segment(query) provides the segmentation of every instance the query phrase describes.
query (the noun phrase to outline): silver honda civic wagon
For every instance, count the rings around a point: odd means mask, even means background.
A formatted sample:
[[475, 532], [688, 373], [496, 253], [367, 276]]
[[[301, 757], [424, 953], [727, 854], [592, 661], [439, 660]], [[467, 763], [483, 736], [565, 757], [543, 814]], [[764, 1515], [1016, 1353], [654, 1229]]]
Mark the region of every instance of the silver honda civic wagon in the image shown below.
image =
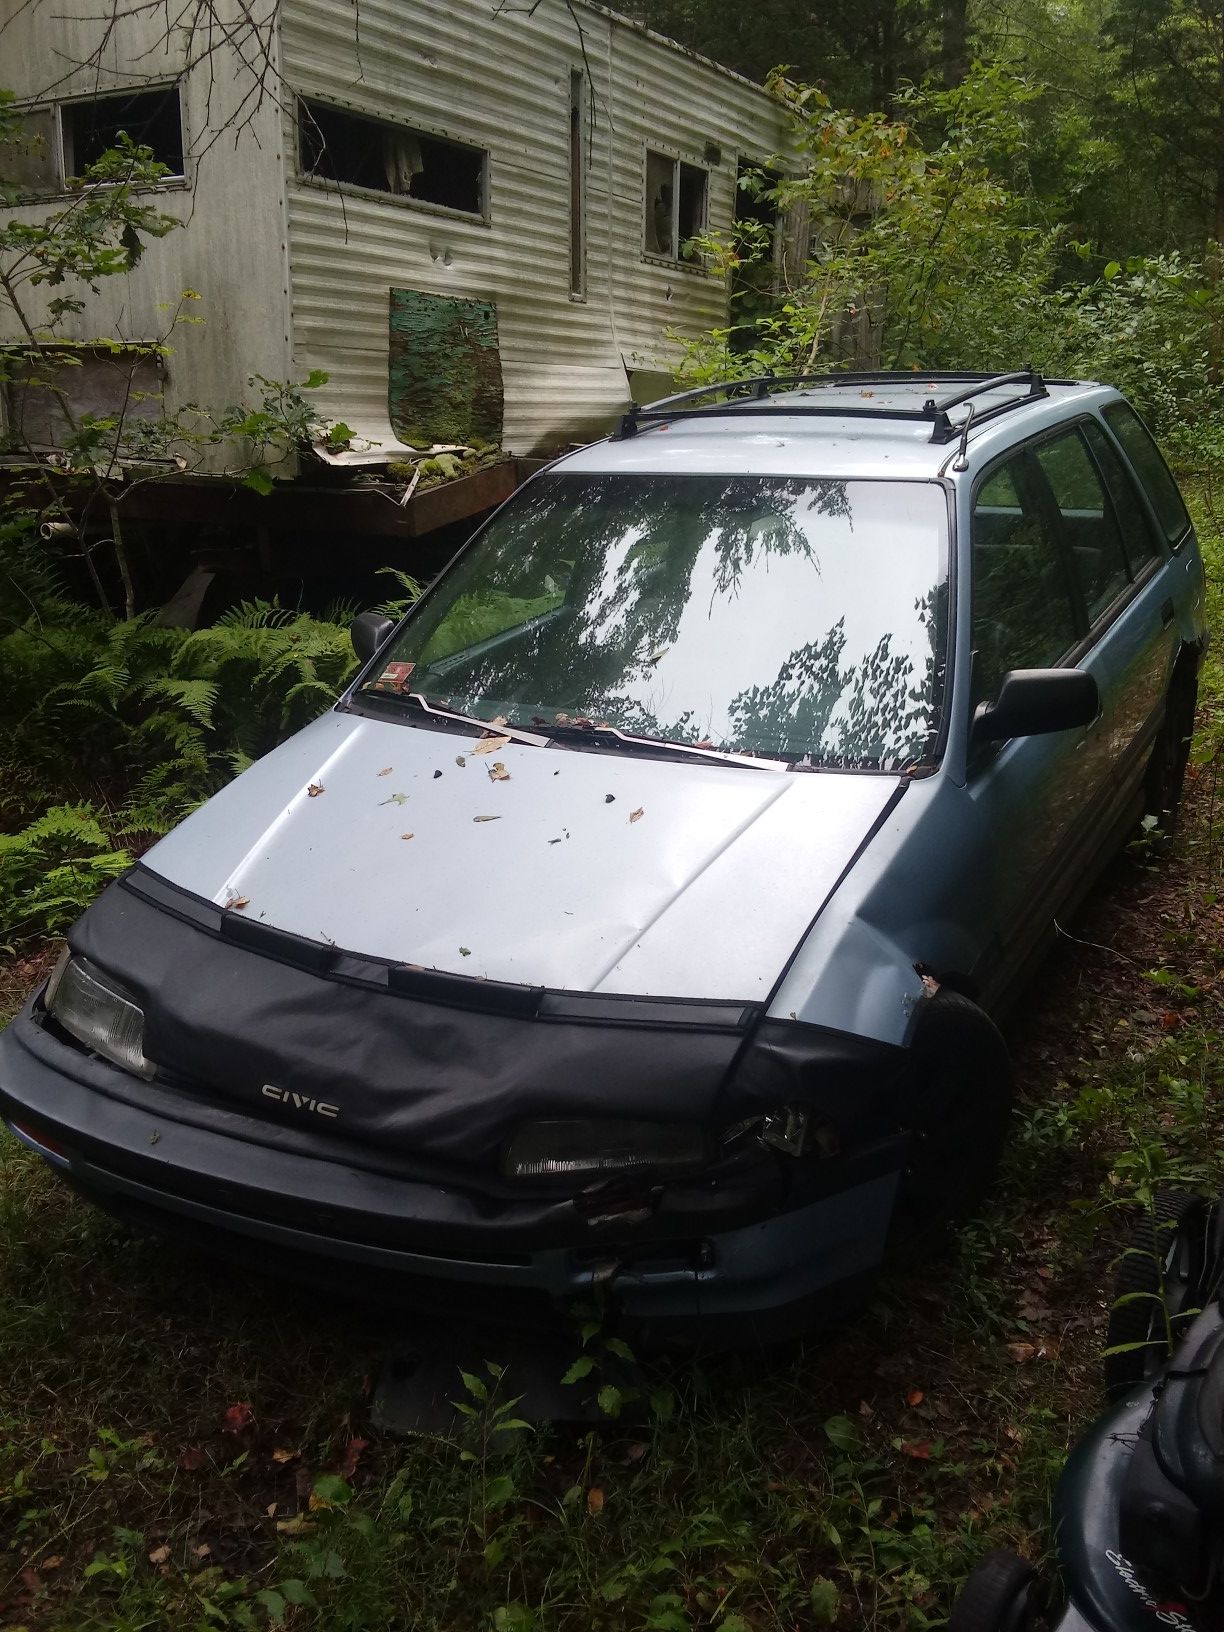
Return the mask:
[[0, 1111], [11, 1130], [102, 1207], [297, 1272], [534, 1316], [599, 1282], [626, 1323], [653, 1333], [786, 1331], [869, 1287], [897, 1221], [960, 1215], [989, 1187], [1011, 1116], [1008, 1052], [992, 1018], [1067, 913], [1146, 813], [1167, 830], [1176, 815], [1205, 641], [1203, 566], [1183, 500], [1143, 422], [1111, 387], [1013, 375], [851, 375], [716, 386], [629, 412], [615, 434], [542, 470], [489, 520], [397, 626], [368, 613], [353, 627], [362, 672], [333, 708], [189, 816], [81, 917], [57, 971], [0, 1039]]

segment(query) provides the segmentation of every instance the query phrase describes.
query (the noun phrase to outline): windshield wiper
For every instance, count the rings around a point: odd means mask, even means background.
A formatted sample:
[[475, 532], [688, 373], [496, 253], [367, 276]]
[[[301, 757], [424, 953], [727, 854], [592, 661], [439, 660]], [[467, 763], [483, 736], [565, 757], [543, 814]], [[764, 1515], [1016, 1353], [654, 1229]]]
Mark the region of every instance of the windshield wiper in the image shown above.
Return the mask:
[[554, 722], [540, 728], [543, 736], [555, 742], [648, 754], [658, 757], [691, 757], [738, 767], [756, 769], [785, 770], [790, 766], [787, 760], [765, 758], [693, 745], [673, 740], [624, 732], [610, 725], [580, 724], [572, 722]]
[[547, 746], [547, 736], [511, 725], [500, 719], [489, 721], [433, 704], [422, 694], [414, 692], [394, 692], [378, 690], [377, 685], [368, 685], [360, 692], [363, 698], [374, 698], [381, 701], [410, 706], [418, 709], [428, 717], [469, 726], [481, 732], [504, 736], [536, 746]]

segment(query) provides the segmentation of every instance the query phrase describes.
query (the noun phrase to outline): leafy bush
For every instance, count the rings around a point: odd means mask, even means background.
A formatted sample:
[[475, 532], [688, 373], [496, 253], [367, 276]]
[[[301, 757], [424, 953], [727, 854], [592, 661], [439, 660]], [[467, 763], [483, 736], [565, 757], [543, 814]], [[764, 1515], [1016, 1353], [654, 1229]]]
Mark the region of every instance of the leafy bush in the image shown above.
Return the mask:
[[0, 824], [11, 830], [0, 837], [0, 943], [9, 944], [64, 928], [150, 837], [162, 833], [232, 776], [329, 706], [356, 665], [345, 625], [262, 602], [246, 602], [198, 632], [157, 626], [149, 615], [118, 621], [52, 594], [0, 639]]

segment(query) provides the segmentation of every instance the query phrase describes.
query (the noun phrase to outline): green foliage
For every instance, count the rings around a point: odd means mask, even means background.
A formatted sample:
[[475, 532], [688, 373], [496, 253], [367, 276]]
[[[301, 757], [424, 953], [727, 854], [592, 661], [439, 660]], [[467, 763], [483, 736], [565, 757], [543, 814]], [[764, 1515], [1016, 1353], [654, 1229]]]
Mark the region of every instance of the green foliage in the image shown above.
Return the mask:
[[75, 603], [50, 598], [0, 638], [0, 824], [16, 830], [0, 837], [0, 944], [58, 931], [78, 915], [108, 879], [130, 863], [132, 850], [168, 828], [233, 775], [330, 705], [356, 666], [346, 627], [264, 602], [245, 602], [198, 632], [158, 627], [149, 615], [117, 622]]

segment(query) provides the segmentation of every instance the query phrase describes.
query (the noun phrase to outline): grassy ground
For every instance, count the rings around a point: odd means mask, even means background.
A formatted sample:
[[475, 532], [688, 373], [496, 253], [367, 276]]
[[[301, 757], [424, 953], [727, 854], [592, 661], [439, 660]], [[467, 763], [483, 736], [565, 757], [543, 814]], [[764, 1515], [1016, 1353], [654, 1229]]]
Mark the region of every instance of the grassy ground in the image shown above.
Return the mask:
[[[1172, 862], [1124, 859], [1041, 972], [1011, 1033], [1023, 1103], [998, 1200], [944, 1258], [896, 1267], [853, 1327], [786, 1356], [661, 1368], [647, 1427], [545, 1433], [508, 1426], [495, 1372], [454, 1385], [472, 1411], [466, 1437], [451, 1443], [383, 1440], [367, 1426], [370, 1383], [386, 1343], [379, 1318], [212, 1267], [107, 1221], [66, 1191], [12, 1139], [0, 1139], [0, 1627], [112, 1632], [246, 1628], [581, 1632], [597, 1629], [897, 1629], [940, 1625], [958, 1581], [985, 1548], [1010, 1542], [1039, 1559], [1047, 1550], [1049, 1494], [1067, 1448], [1098, 1406], [1098, 1360], [1110, 1263], [1126, 1231], [1126, 1204], [1163, 1177], [1221, 1182], [1220, 1114], [1215, 1093], [1224, 1016], [1224, 903], [1215, 759], [1193, 768], [1187, 818]], [[1224, 674], [1217, 654], [1206, 671], [1199, 739], [1209, 751], [1224, 727]], [[31, 961], [0, 973], [0, 1007], [11, 1011], [40, 969]], [[1220, 520], [1199, 495], [1206, 553], [1224, 573]]]

